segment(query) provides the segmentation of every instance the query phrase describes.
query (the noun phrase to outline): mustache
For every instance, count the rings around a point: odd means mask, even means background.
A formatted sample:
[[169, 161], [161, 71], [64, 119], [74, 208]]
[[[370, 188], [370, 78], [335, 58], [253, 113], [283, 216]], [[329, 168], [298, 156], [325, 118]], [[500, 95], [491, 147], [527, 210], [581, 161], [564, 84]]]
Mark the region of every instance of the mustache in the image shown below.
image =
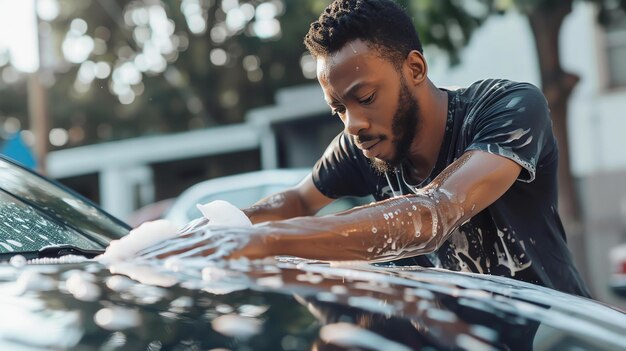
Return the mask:
[[362, 144], [369, 141], [377, 139], [381, 140], [381, 141], [386, 139], [387, 137], [384, 135], [372, 135], [364, 134], [360, 134], [355, 137], [355, 140], [358, 144]]

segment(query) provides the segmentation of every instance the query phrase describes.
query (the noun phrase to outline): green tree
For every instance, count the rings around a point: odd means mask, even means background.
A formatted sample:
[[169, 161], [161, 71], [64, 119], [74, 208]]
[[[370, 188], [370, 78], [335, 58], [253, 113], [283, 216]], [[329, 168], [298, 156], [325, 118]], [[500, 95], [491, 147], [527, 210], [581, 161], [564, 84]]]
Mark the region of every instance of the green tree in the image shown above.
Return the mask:
[[[315, 19], [325, 5], [325, 1], [257, 0], [165, 0], [161, 1], [145, 0], [58, 0], [60, 11], [54, 19], [40, 22], [41, 31], [45, 33], [42, 56], [53, 57], [46, 78], [51, 128], [62, 128], [69, 131], [70, 143], [51, 148], [62, 148], [145, 135], [169, 133], [215, 125], [241, 122], [247, 110], [272, 103], [276, 89], [309, 82], [299, 63], [305, 50], [302, 40], [310, 22]], [[0, 80], [0, 115], [20, 117], [23, 126], [28, 127], [27, 111], [26, 74], [20, 79], [7, 85]]]

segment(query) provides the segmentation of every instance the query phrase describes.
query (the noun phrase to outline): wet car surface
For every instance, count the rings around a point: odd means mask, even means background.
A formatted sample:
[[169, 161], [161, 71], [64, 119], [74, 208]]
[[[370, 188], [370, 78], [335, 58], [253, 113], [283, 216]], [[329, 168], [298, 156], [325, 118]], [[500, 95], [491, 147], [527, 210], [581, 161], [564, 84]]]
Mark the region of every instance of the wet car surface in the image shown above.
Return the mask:
[[[211, 260], [191, 257], [162, 259], [139, 257], [106, 265], [91, 259], [113, 240], [126, 234], [129, 228], [74, 193], [0, 158], [0, 220], [0, 310], [0, 350], [408, 350], [626, 350], [626, 313], [601, 303], [506, 278], [413, 267], [394, 267], [361, 263], [331, 264], [283, 257], [260, 260]], [[208, 233], [210, 228], [191, 226], [193, 233]]]
[[163, 264], [143, 262], [126, 262], [109, 267], [90, 261], [61, 264], [6, 264], [0, 267], [0, 299], [5, 316], [13, 316], [0, 326], [0, 349], [9, 349], [144, 350], [206, 350], [215, 349], [244, 350], [368, 350], [439, 350], [458, 349], [481, 350], [509, 349], [562, 350], [620, 350], [626, 346], [626, 315], [610, 307], [590, 300], [503, 278], [412, 267], [380, 267], [362, 264], [336, 266], [323, 263], [283, 259], [256, 261], [238, 260], [215, 262], [199, 265], [198, 261]]

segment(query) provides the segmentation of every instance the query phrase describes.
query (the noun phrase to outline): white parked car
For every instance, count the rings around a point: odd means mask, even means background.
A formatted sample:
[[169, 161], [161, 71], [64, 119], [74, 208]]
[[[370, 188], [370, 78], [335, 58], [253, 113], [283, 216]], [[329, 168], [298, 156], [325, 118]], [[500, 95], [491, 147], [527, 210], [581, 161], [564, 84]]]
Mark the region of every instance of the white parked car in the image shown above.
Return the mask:
[[609, 256], [611, 264], [611, 280], [610, 282], [612, 290], [618, 295], [626, 297], [626, 242], [614, 248], [610, 251]]
[[[225, 200], [240, 208], [248, 207], [264, 197], [296, 185], [309, 174], [310, 169], [278, 169], [258, 171], [206, 180], [190, 187], [178, 196], [163, 218], [181, 226], [202, 215], [195, 205], [204, 204], [216, 200]], [[320, 215], [337, 212], [373, 201], [371, 197], [346, 198], [335, 201], [324, 208], [317, 214]]]

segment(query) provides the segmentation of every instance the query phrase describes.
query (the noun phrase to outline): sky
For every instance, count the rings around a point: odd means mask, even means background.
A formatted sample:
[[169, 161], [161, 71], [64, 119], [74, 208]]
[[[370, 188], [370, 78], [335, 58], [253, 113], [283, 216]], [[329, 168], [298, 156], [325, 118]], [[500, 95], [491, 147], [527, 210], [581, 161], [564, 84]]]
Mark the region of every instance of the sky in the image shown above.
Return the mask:
[[[35, 0], [22, 0], [18, 1], [10, 0], [0, 0], [0, 65], [4, 65], [2, 53], [8, 51], [11, 64], [19, 71], [30, 73], [36, 71], [39, 65], [39, 59], [37, 53], [36, 19], [35, 10]], [[56, 0], [45, 0], [39, 5], [44, 7], [44, 12], [50, 13], [50, 6], [56, 4]]]

